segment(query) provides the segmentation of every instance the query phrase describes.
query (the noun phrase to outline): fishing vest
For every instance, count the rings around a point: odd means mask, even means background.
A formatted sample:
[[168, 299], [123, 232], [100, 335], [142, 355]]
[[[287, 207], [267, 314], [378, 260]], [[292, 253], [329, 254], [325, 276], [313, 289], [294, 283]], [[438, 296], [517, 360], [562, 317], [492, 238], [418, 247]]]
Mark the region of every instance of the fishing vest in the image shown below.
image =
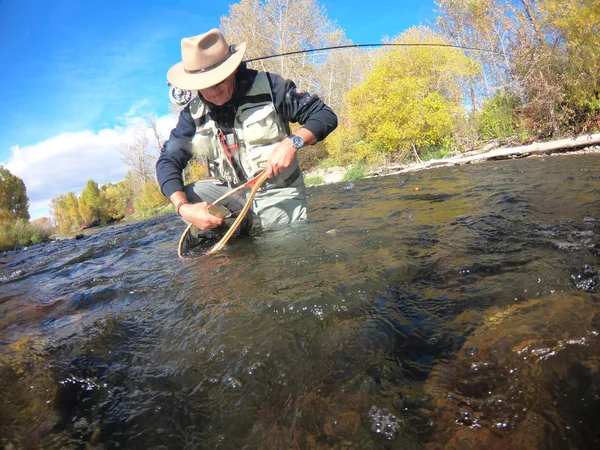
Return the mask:
[[[289, 134], [289, 127], [280, 117], [275, 109], [270, 86], [266, 73], [259, 71], [253, 84], [244, 97], [237, 109], [234, 121], [234, 127], [237, 145], [238, 159], [247, 181], [252, 178], [265, 168], [267, 160], [273, 148]], [[191, 142], [191, 152], [194, 157], [208, 161], [211, 175], [223, 182], [233, 186], [244, 182], [237, 175], [232, 163], [232, 151], [217, 124], [209, 115], [209, 107], [197, 96], [190, 103], [190, 111], [196, 126], [196, 133]], [[299, 170], [296, 156], [291, 166], [273, 179], [269, 180], [269, 185], [276, 187], [283, 185], [288, 178]]]

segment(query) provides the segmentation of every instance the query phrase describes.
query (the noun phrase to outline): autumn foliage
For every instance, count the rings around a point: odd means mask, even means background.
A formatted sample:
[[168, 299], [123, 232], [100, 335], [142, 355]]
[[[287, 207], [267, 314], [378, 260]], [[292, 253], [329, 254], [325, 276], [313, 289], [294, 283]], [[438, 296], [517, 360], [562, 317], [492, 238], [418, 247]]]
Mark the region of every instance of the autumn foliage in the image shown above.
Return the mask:
[[[341, 129], [331, 143], [331, 153], [344, 160], [347, 153], [352, 159], [372, 161], [383, 155], [393, 159], [403, 160], [407, 155], [429, 148], [445, 146], [451, 140], [459, 122], [465, 120], [465, 112], [462, 106], [463, 98], [463, 86], [478, 72], [475, 64], [461, 52], [443, 47], [423, 46], [410, 46], [381, 51], [363, 83], [348, 92], [346, 118]], [[393, 42], [400, 44], [448, 44], [443, 38], [426, 27], [411, 28]]]
[[2, 166], [0, 166], [0, 251], [11, 250], [20, 246], [26, 246], [43, 242], [48, 239], [51, 230], [45, 224], [39, 223], [29, 223], [29, 214], [28, 210], [29, 202], [25, 185], [21, 179]]

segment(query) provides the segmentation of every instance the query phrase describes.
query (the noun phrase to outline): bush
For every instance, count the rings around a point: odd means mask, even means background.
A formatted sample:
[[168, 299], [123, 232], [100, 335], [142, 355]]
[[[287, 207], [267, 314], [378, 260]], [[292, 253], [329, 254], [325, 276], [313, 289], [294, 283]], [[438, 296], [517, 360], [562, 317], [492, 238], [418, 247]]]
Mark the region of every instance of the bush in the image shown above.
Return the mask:
[[351, 181], [358, 180], [366, 178], [366, 174], [364, 169], [363, 167], [359, 165], [355, 165], [355, 166], [350, 167], [347, 172], [343, 175], [342, 181]]
[[477, 116], [478, 128], [481, 138], [486, 139], [504, 139], [514, 135], [518, 132], [515, 123], [516, 116], [515, 110], [520, 104], [519, 100], [515, 97], [503, 91], [499, 91], [496, 95], [487, 101], [484, 105], [481, 112]]
[[184, 171], [184, 176], [185, 184], [187, 185], [210, 177], [207, 171], [207, 165], [200, 160], [195, 159], [190, 161]]
[[441, 144], [436, 146], [426, 147], [419, 150], [419, 156], [423, 161], [427, 161], [437, 159], [442, 159], [453, 154], [456, 146], [456, 144], [452, 139], [448, 138], [444, 138]]
[[343, 165], [338, 159], [332, 158], [327, 158], [319, 161], [318, 166], [317, 164], [317, 169], [323, 170], [328, 169], [334, 167], [342, 166]]
[[145, 217], [152, 215], [164, 207], [170, 204], [168, 200], [163, 195], [158, 184], [155, 180], [150, 180], [142, 187], [142, 195], [140, 199], [135, 201], [135, 213]]
[[[365, 142], [358, 128], [352, 126], [348, 124], [342, 124], [325, 140], [330, 159], [319, 162], [319, 167], [321, 168], [330, 161], [335, 161], [337, 165], [345, 165], [349, 163], [356, 162], [365, 159], [365, 152], [360, 145]], [[364, 151], [359, 153], [359, 149]]]
[[37, 224], [32, 224], [23, 219], [19, 219], [15, 221], [2, 221], [0, 224], [0, 251], [12, 250], [19, 245], [28, 246], [41, 243], [49, 240], [49, 232], [41, 226]]
[[310, 186], [320, 185], [325, 184], [325, 181], [323, 177], [317, 176], [313, 176], [305, 178], [305, 184], [307, 187]]
[[299, 163], [302, 170], [307, 171], [312, 170], [319, 165], [321, 161], [328, 158], [328, 154], [324, 142], [320, 142], [313, 146], [306, 146], [297, 152]]

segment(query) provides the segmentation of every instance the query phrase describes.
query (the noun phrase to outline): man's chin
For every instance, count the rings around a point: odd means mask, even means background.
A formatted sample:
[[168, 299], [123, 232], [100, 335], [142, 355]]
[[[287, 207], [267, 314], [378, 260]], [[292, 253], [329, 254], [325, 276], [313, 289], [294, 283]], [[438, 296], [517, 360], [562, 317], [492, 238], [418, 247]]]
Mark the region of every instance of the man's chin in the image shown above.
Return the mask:
[[227, 102], [225, 101], [224, 101], [222, 97], [218, 97], [216, 98], [211, 100], [207, 99], [209, 102], [217, 106], [221, 106]]

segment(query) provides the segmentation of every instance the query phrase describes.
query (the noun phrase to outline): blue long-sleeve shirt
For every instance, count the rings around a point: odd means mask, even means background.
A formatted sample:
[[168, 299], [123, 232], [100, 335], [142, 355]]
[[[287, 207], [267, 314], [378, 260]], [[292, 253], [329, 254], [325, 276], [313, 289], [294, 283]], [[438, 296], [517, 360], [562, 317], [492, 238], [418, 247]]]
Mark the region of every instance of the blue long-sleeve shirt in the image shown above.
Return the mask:
[[[337, 116], [323, 101], [316, 96], [299, 90], [291, 80], [286, 80], [277, 74], [267, 73], [271, 88], [275, 108], [278, 114], [283, 118], [285, 123], [298, 123], [313, 133], [318, 141], [322, 140], [337, 127]], [[182, 172], [193, 155], [189, 151], [189, 145], [195, 134], [196, 127], [188, 106], [181, 111], [176, 127], [172, 131], [169, 139], [164, 145], [156, 165], [157, 179], [163, 194], [168, 198], [176, 191], [183, 191], [184, 186]], [[236, 73], [236, 90], [231, 98], [226, 104], [219, 106], [206, 102], [214, 112], [217, 124], [225, 128], [232, 128], [237, 107], [252, 85], [258, 72], [247, 68], [243, 63]]]

